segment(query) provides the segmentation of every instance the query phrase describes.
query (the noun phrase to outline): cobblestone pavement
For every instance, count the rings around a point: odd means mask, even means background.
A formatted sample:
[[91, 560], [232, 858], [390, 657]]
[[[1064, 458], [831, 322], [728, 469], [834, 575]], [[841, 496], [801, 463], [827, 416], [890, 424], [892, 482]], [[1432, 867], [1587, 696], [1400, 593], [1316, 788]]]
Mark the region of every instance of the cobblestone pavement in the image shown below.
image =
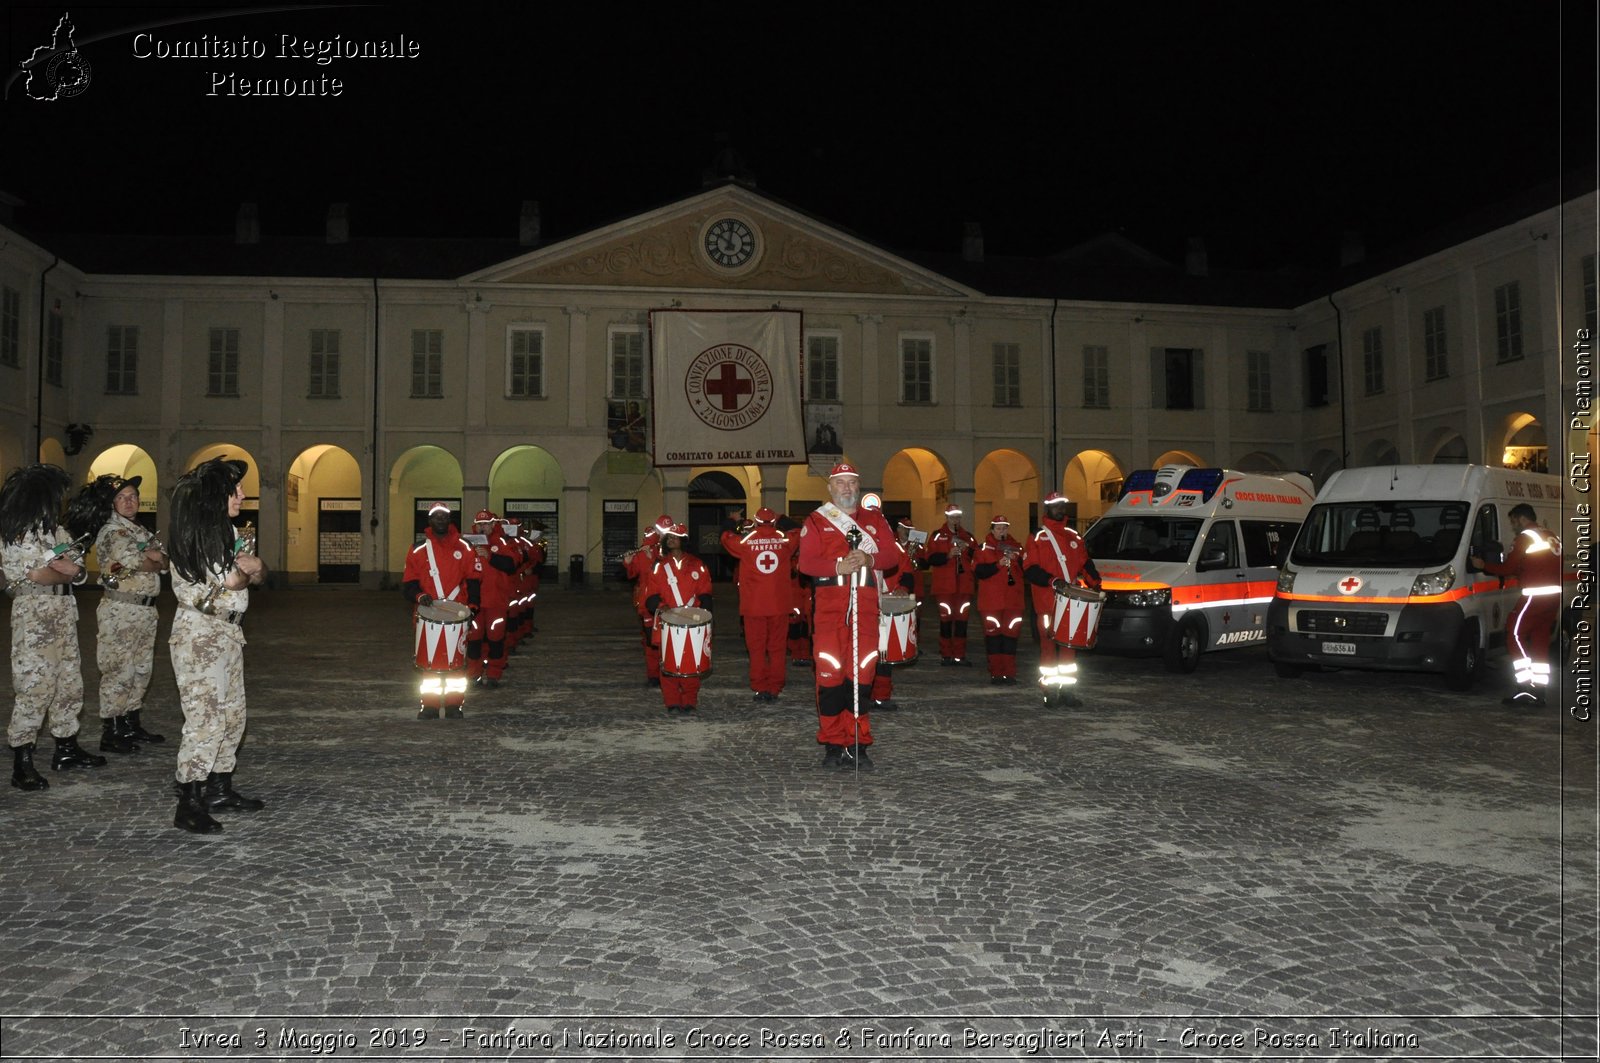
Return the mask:
[[[1579, 1056], [1595, 1052], [1595, 730], [1552, 709], [1533, 714], [1502, 709], [1505, 661], [1473, 696], [1448, 693], [1434, 677], [1338, 673], [1279, 680], [1259, 648], [1209, 656], [1191, 677], [1171, 677], [1154, 661], [1088, 657], [1081, 709], [1045, 711], [1029, 687], [991, 687], [981, 657], [970, 670], [924, 661], [896, 673], [900, 712], [875, 716], [877, 771], [858, 775], [822, 771], [805, 670], [772, 706], [751, 701], [731, 589], [719, 587], [717, 665], [693, 718], [666, 717], [657, 691], [647, 690], [626, 591], [550, 591], [501, 688], [472, 693], [464, 720], [415, 721], [409, 617], [397, 594], [323, 589], [256, 594], [246, 625], [250, 728], [234, 781], [268, 808], [204, 839], [173, 829], [171, 784], [180, 719], [163, 630], [146, 724], [168, 742], [86, 774], [51, 774], [48, 792], [0, 791], [7, 854], [0, 864], [0, 1056], [204, 1058], [404, 1057], [895, 1058], [1053, 1056]], [[92, 591], [81, 603], [88, 690], [95, 691]], [[99, 744], [94, 704], [84, 710], [84, 746]]]

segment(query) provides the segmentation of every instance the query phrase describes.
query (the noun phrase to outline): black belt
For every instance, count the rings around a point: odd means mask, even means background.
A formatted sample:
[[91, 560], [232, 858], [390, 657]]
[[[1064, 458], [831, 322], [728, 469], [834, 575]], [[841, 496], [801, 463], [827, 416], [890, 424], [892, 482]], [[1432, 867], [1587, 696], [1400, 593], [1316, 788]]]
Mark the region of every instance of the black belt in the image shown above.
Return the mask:
[[142, 595], [117, 590], [105, 589], [102, 596], [108, 600], [145, 607], [154, 606], [157, 600], [157, 595]]
[[843, 586], [847, 583], [845, 577], [834, 576], [836, 577], [813, 577], [813, 585], [818, 587], [833, 586]]
[[202, 612], [193, 606], [187, 607], [203, 616], [223, 621], [230, 624], [237, 625], [241, 625], [244, 614], [244, 611], [229, 611], [225, 613], [221, 612], [209, 614]]

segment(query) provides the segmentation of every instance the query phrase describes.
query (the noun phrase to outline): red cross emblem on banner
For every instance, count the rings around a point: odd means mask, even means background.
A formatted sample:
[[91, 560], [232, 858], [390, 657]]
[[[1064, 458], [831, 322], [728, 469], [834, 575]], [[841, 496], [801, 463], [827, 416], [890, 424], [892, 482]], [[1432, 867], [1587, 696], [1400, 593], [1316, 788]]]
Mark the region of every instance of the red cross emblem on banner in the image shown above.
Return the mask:
[[753, 395], [754, 391], [754, 383], [750, 376], [735, 362], [727, 361], [719, 364], [707, 376], [704, 387], [707, 394], [718, 397], [721, 410], [734, 411], [742, 406], [741, 396]]
[[1363, 585], [1363, 581], [1360, 577], [1354, 576], [1350, 576], [1336, 584], [1341, 593], [1347, 595], [1355, 593]]

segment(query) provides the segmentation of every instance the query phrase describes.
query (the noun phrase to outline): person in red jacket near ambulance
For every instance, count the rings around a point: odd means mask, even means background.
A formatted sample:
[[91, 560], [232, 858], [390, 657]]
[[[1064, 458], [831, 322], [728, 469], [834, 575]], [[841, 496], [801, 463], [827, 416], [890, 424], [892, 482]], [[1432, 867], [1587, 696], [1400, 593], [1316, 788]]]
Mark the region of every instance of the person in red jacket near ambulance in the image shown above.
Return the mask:
[[727, 554], [739, 562], [737, 582], [739, 606], [749, 658], [750, 686], [755, 701], [770, 703], [782, 693], [786, 678], [787, 657], [786, 646], [792, 602], [790, 562], [799, 545], [799, 531], [785, 533], [777, 528], [778, 513], [764, 506], [756, 512], [753, 524], [742, 520], [726, 522], [720, 539]]
[[1561, 540], [1537, 522], [1537, 513], [1528, 503], [1519, 503], [1510, 510], [1509, 520], [1518, 533], [1511, 551], [1500, 563], [1469, 556], [1468, 565], [1492, 575], [1515, 579], [1521, 596], [1520, 606], [1509, 613], [1506, 625], [1506, 642], [1518, 690], [1502, 703], [1516, 707], [1543, 705], [1551, 680], [1549, 650], [1562, 601], [1563, 560]]
[[1058, 645], [1054, 639], [1053, 623], [1056, 587], [1081, 583], [1093, 589], [1099, 589], [1100, 579], [1083, 540], [1066, 522], [1068, 501], [1063, 495], [1053, 492], [1043, 500], [1042, 526], [1026, 544], [1023, 560], [1024, 576], [1032, 587], [1033, 603], [1038, 622], [1040, 657], [1039, 680], [1046, 705], [1075, 706], [1082, 704], [1072, 690], [1077, 684], [1076, 650], [1071, 647]]
[[974, 590], [973, 554], [976, 546], [973, 535], [962, 526], [960, 508], [952, 504], [945, 509], [946, 522], [929, 537], [925, 552], [925, 561], [931, 572], [931, 592], [937, 604], [939, 619], [941, 665], [948, 666], [971, 666], [966, 657], [968, 625]]
[[991, 521], [991, 529], [974, 557], [974, 572], [978, 583], [977, 604], [984, 625], [985, 641], [991, 684], [1016, 683], [1016, 651], [1024, 619], [1024, 606], [1023, 545], [1009, 534], [1009, 523], [1003, 515], [995, 514]]
[[802, 528], [799, 569], [814, 579], [813, 641], [819, 722], [817, 741], [825, 747], [823, 767], [871, 769], [874, 765], [866, 750], [874, 742], [870, 724], [870, 690], [878, 654], [879, 594], [871, 572], [889, 570], [906, 562], [888, 522], [876, 511], [860, 508], [860, 477], [855, 467], [843, 461], [833, 467], [827, 484], [831, 500], [807, 516]]
[[[687, 529], [681, 522], [662, 535], [662, 551], [648, 578], [645, 606], [655, 619], [654, 633], [659, 653], [660, 641], [665, 635], [659, 613], [672, 608], [695, 607], [710, 612], [712, 608], [712, 588], [708, 569], [700, 559], [685, 552], [684, 543], [688, 535]], [[667, 714], [689, 713], [696, 709], [701, 679], [693, 676], [673, 676], [663, 672], [659, 681]]]

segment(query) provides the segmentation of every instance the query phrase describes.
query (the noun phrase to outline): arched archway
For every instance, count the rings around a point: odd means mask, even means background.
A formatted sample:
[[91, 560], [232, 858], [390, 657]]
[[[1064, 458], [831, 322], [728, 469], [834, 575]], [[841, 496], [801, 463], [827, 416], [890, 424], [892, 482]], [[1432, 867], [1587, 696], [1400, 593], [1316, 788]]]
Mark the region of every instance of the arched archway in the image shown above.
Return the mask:
[[1285, 463], [1274, 454], [1264, 451], [1253, 451], [1238, 458], [1232, 466], [1237, 470], [1243, 472], [1266, 473], [1274, 473], [1284, 471], [1286, 467]]
[[1179, 449], [1172, 449], [1163, 453], [1154, 460], [1153, 467], [1157, 469], [1167, 465], [1174, 464], [1190, 465], [1199, 468], [1206, 467], [1206, 463], [1203, 458], [1193, 452]]
[[1549, 473], [1549, 455], [1548, 440], [1544, 426], [1535, 415], [1528, 413], [1519, 413], [1510, 418], [1507, 424], [1500, 456], [1502, 467], [1540, 473]]
[[550, 452], [536, 445], [520, 445], [509, 448], [500, 454], [491, 465], [488, 480], [489, 507], [509, 520], [516, 520], [524, 529], [538, 530], [546, 551], [545, 565], [540, 570], [541, 577], [555, 577], [562, 562], [561, 550], [563, 517], [561, 502], [566, 484], [560, 465]]
[[156, 465], [147, 452], [135, 444], [120, 444], [108, 447], [99, 453], [91, 463], [87, 479], [92, 480], [102, 475], [113, 475], [128, 478], [138, 476], [141, 481], [138, 488], [140, 499], [138, 523], [153, 532], [159, 529], [160, 489]]
[[454, 454], [438, 446], [422, 445], [410, 449], [398, 456], [391, 467], [388, 488], [389, 525], [385, 539], [385, 564], [387, 575], [397, 582], [402, 573], [407, 555], [419, 540], [426, 525], [426, 511], [431, 502], [444, 501], [452, 506], [452, 518], [460, 528], [462, 519], [463, 477], [460, 463]]
[[1113, 455], [1105, 451], [1092, 449], [1079, 452], [1068, 464], [1063, 478], [1062, 493], [1070, 500], [1069, 523], [1081, 529], [1100, 516], [1116, 502], [1126, 473]]
[[322, 444], [306, 448], [291, 464], [285, 479], [285, 520], [286, 524], [285, 571], [289, 583], [360, 583], [363, 545], [362, 515], [366, 507], [362, 492], [362, 474], [357, 460], [340, 446]]
[[[623, 554], [639, 546], [647, 529], [664, 510], [664, 483], [660, 473], [643, 455], [608, 452], [597, 456], [586, 477], [587, 510], [584, 533], [568, 533], [564, 555], [582, 554], [588, 579], [609, 582], [624, 581], [620, 559]], [[676, 520], [684, 520], [686, 513], [668, 514]], [[574, 527], [574, 514], [568, 513], [568, 527]]]
[[950, 473], [944, 462], [934, 452], [921, 448], [907, 448], [899, 451], [886, 462], [883, 473], [882, 513], [892, 526], [901, 520], [909, 520], [914, 527], [933, 530], [944, 522], [943, 510], [949, 499]]
[[[708, 468], [691, 470], [692, 477], [688, 485], [688, 513], [685, 521], [689, 535], [685, 548], [705, 562], [713, 579], [726, 580], [734, 574], [735, 565], [722, 548], [720, 541], [721, 524], [736, 511], [749, 512], [750, 485], [743, 480], [743, 469]], [[759, 499], [759, 485], [755, 492]]]
[[1454, 429], [1441, 427], [1433, 430], [1424, 441], [1419, 452], [1429, 464], [1468, 464], [1470, 460], [1468, 445], [1464, 437]]
[[52, 464], [65, 468], [67, 464], [67, 455], [63, 446], [59, 441], [52, 437], [46, 437], [40, 443], [37, 461], [41, 463]]
[[1308, 468], [1313, 480], [1314, 484], [1319, 491], [1327, 482], [1334, 472], [1341, 468], [1339, 456], [1330, 450], [1320, 449], [1313, 453], [1308, 464]]
[[1011, 449], [998, 449], [987, 454], [979, 463], [974, 474], [975, 501], [970, 528], [980, 539], [987, 533], [990, 522], [996, 513], [1006, 516], [1017, 534], [1033, 528], [1032, 515], [1041, 496], [1038, 472], [1033, 463], [1024, 453]]
[[1365, 466], [1378, 466], [1399, 464], [1400, 460], [1398, 451], [1394, 444], [1387, 440], [1382, 438], [1371, 441], [1362, 451], [1363, 456], [1360, 465]]

